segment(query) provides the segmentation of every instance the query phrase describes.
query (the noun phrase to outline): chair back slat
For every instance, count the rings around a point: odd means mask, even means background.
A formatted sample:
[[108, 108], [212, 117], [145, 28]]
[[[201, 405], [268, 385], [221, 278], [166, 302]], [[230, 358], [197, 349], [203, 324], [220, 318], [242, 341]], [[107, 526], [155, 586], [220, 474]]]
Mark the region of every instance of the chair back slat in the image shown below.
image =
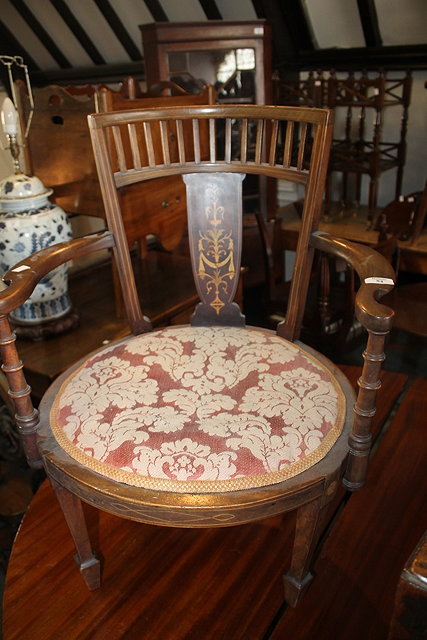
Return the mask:
[[275, 119], [272, 123], [272, 127], [270, 143], [269, 160], [269, 165], [274, 166], [276, 158], [277, 143], [279, 127], [279, 122]]
[[242, 239], [242, 174], [222, 173], [209, 174], [209, 180], [201, 173], [188, 174], [183, 177], [187, 188], [187, 204], [190, 250], [196, 287], [201, 301], [197, 306], [191, 321], [193, 325], [244, 325], [244, 317], [234, 299], [240, 275], [241, 245]]
[[185, 162], [186, 153], [185, 150], [185, 141], [182, 120], [176, 120], [177, 139], [178, 145], [179, 162], [183, 165]]
[[241, 124], [241, 138], [240, 155], [242, 163], [246, 163], [247, 159], [248, 139], [248, 119], [243, 117]]
[[209, 123], [209, 141], [210, 161], [215, 164], [216, 156], [216, 137], [215, 139], [216, 131], [215, 120], [210, 118]]
[[201, 160], [200, 141], [199, 122], [197, 119], [193, 119], [192, 123], [193, 127], [193, 133], [194, 155], [194, 161], [196, 164], [200, 164]]
[[289, 121], [286, 125], [286, 130], [284, 146], [283, 157], [283, 167], [288, 169], [291, 165], [292, 153], [295, 124], [293, 121]]
[[129, 138], [130, 140], [133, 165], [135, 169], [141, 169], [142, 167], [141, 159], [140, 154], [136, 130], [135, 125], [129, 123]]
[[112, 127], [112, 132], [117, 156], [117, 160], [120, 171], [125, 172], [127, 167], [126, 168], [125, 154], [122, 140], [120, 132], [120, 128], [116, 126]]
[[162, 150], [163, 162], [165, 166], [169, 166], [171, 162], [170, 158], [169, 145], [169, 134], [167, 124], [163, 119], [160, 123], [161, 145]]
[[230, 118], [226, 118], [225, 135], [225, 154], [224, 158], [227, 163], [231, 162], [232, 148], [232, 122]]
[[297, 159], [297, 169], [302, 169], [304, 165], [304, 160], [305, 148], [307, 137], [307, 124], [302, 122], [300, 130], [300, 136], [298, 152]]
[[144, 132], [146, 144], [146, 148], [148, 160], [149, 167], [155, 167], [156, 165], [154, 149], [153, 142], [151, 127], [151, 122], [144, 122], [143, 125]]
[[[241, 181], [246, 173], [294, 182], [305, 186], [305, 199], [285, 320], [278, 327], [278, 334], [294, 340], [299, 335], [310, 276], [313, 252], [309, 244], [310, 235], [318, 227], [332, 131], [332, 114], [326, 109], [295, 107], [273, 107], [253, 105], [211, 105], [204, 106], [170, 107], [100, 114], [88, 117], [109, 227], [118, 230], [121, 224], [120, 200], [115, 194], [135, 184], [157, 178], [182, 175], [186, 184], [189, 243], [196, 286], [201, 302], [193, 318], [194, 323], [240, 324], [243, 318], [233, 301], [240, 265], [242, 215], [241, 204]], [[132, 290], [136, 284], [128, 277], [122, 280], [122, 287]], [[123, 297], [133, 301], [131, 312], [135, 314], [135, 293]], [[117, 253], [128, 251], [128, 247], [118, 242]], [[108, 143], [113, 130], [115, 156]], [[126, 232], [119, 232], [121, 237], [126, 238]]]
[[264, 125], [264, 120], [258, 118], [256, 125], [256, 135], [255, 156], [255, 160], [254, 158], [256, 164], [261, 164], [262, 162], [263, 141]]

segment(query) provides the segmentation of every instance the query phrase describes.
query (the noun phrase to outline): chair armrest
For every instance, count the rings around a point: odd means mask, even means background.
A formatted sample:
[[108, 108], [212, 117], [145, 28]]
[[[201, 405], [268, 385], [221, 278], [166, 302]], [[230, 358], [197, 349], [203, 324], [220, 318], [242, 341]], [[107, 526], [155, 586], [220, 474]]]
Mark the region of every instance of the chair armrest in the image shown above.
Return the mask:
[[311, 246], [326, 253], [331, 254], [344, 260], [355, 270], [359, 277], [361, 284], [355, 298], [355, 309], [356, 317], [365, 328], [374, 332], [388, 332], [391, 328], [394, 311], [388, 307], [378, 302], [378, 299], [393, 289], [395, 282], [395, 273], [390, 263], [380, 254], [370, 247], [331, 236], [327, 233], [316, 231], [310, 237]]
[[32, 254], [7, 271], [0, 282], [0, 315], [6, 315], [25, 302], [31, 294], [40, 280], [48, 273], [67, 261], [81, 257], [95, 251], [114, 246], [114, 236], [109, 232], [100, 232], [61, 243], [55, 244]]
[[314, 232], [310, 238], [310, 246], [343, 259], [353, 268], [360, 277], [361, 285], [356, 295], [356, 316], [369, 333], [366, 348], [363, 354], [364, 364], [358, 383], [359, 390], [354, 408], [354, 417], [352, 429], [349, 439], [349, 451], [343, 483], [346, 488], [353, 491], [362, 487], [365, 481], [371, 443], [371, 423], [376, 411], [375, 403], [377, 390], [381, 387], [380, 374], [381, 365], [385, 358], [384, 349], [385, 338], [391, 328], [394, 312], [377, 300], [394, 287], [394, 272], [389, 262], [374, 250], [366, 246], [331, 237], [328, 233]]

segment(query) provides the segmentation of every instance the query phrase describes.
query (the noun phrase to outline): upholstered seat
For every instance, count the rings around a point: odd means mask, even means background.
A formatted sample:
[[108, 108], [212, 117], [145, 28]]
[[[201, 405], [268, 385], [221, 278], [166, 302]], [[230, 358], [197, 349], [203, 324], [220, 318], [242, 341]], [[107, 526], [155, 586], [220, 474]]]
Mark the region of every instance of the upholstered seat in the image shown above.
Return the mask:
[[103, 475], [132, 486], [182, 492], [219, 492], [271, 485], [296, 475], [319, 461], [330, 449], [341, 432], [345, 414], [345, 398], [336, 380], [320, 361], [300, 347], [266, 331], [231, 327], [171, 327], [125, 340], [103, 349], [90, 357], [62, 383], [51, 412], [50, 421], [56, 439], [72, 458]]

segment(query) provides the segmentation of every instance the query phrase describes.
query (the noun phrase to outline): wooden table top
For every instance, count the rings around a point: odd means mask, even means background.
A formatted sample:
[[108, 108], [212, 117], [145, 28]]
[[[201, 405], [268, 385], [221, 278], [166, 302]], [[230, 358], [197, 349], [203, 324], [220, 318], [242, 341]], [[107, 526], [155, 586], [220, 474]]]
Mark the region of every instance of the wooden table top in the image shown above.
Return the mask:
[[[103, 559], [103, 586], [96, 592], [88, 592], [72, 559], [73, 546], [51, 488], [46, 482], [33, 499], [14, 544], [7, 574], [4, 603], [4, 640], [265, 640], [314, 640], [337, 640], [386, 639], [399, 574], [426, 525], [422, 518], [426, 486], [425, 461], [427, 441], [424, 435], [424, 417], [427, 411], [427, 380], [416, 379], [409, 389], [390, 427], [379, 442], [365, 489], [351, 496], [323, 544], [315, 564], [315, 580], [296, 610], [284, 607], [281, 575], [289, 560], [294, 520], [292, 514], [249, 525], [213, 530], [187, 530], [156, 527], [123, 520], [88, 507], [88, 521], [94, 545]], [[400, 396], [407, 377], [384, 371], [382, 401], [376, 420], [376, 432], [381, 427]], [[354, 384], [359, 374], [358, 368], [348, 367], [344, 369]]]

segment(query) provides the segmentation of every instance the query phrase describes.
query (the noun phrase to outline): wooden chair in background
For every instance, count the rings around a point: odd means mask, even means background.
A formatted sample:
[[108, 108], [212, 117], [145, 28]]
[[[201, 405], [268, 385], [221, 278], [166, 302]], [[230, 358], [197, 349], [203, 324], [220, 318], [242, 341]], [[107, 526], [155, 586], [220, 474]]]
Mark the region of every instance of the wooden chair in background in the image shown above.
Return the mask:
[[[424, 276], [415, 277], [412, 283], [398, 281], [396, 288], [387, 297], [387, 302], [395, 312], [395, 328], [423, 338], [427, 338], [427, 283]], [[410, 245], [415, 247], [426, 222], [427, 204], [427, 182], [424, 190], [406, 195], [388, 204], [383, 210], [382, 215], [384, 227], [389, 235], [397, 240], [407, 240]]]
[[[87, 534], [81, 500], [123, 517], [152, 524], [185, 527], [212, 527], [236, 525], [297, 509], [294, 549], [290, 567], [285, 576], [285, 599], [294, 606], [311, 580], [310, 561], [341, 477], [351, 491], [363, 486], [369, 454], [370, 433], [385, 339], [393, 314], [376, 299], [390, 289], [393, 276], [389, 263], [367, 247], [357, 246], [317, 232], [333, 122], [327, 110], [282, 107], [221, 105], [163, 108], [92, 114], [89, 123], [109, 230], [35, 253], [7, 273], [0, 297], [0, 341], [2, 357], [28, 459], [33, 466], [43, 464], [54, 487], [76, 546], [81, 573], [90, 590], [100, 586], [100, 568]], [[106, 346], [79, 362], [54, 382], [41, 404], [39, 424], [8, 324], [7, 313], [25, 299], [45, 272], [67, 260], [108, 246], [114, 250], [126, 310], [133, 336]], [[129, 186], [170, 176], [182, 176], [186, 185], [190, 251], [199, 301], [189, 326], [169, 327], [152, 332], [150, 322], [141, 309], [131, 265], [120, 191]], [[305, 184], [306, 194], [287, 313], [275, 332], [245, 326], [245, 319], [233, 301], [239, 277], [242, 218], [242, 181], [246, 172]], [[358, 272], [362, 284], [356, 298], [356, 314], [369, 333], [357, 400], [349, 382], [332, 363], [298, 341], [315, 248], [347, 259]], [[248, 147], [248, 126], [257, 131], [255, 148]], [[208, 158], [202, 158], [201, 140], [208, 136]], [[226, 132], [221, 147], [217, 143], [216, 129]], [[158, 136], [161, 144], [156, 149], [151, 141]], [[305, 145], [308, 130], [313, 144]], [[230, 141], [239, 140], [234, 152]]]
[[[34, 111], [26, 145], [24, 149], [27, 172], [38, 176], [43, 183], [54, 191], [53, 197], [58, 205], [70, 214], [80, 214], [103, 218], [104, 214], [87, 125], [87, 116], [96, 111], [96, 87], [89, 85], [82, 87], [63, 87], [54, 85], [33, 89]], [[19, 109], [23, 122], [27, 120], [30, 106], [25, 86], [18, 81], [16, 94], [19, 100]]]
[[396, 199], [390, 202], [383, 208], [377, 222], [376, 227], [379, 231], [381, 225], [385, 228], [388, 233], [394, 236], [401, 241], [409, 241], [410, 245], [416, 245], [419, 239], [421, 233], [426, 224], [427, 204], [427, 181], [423, 190], [400, 196]]

